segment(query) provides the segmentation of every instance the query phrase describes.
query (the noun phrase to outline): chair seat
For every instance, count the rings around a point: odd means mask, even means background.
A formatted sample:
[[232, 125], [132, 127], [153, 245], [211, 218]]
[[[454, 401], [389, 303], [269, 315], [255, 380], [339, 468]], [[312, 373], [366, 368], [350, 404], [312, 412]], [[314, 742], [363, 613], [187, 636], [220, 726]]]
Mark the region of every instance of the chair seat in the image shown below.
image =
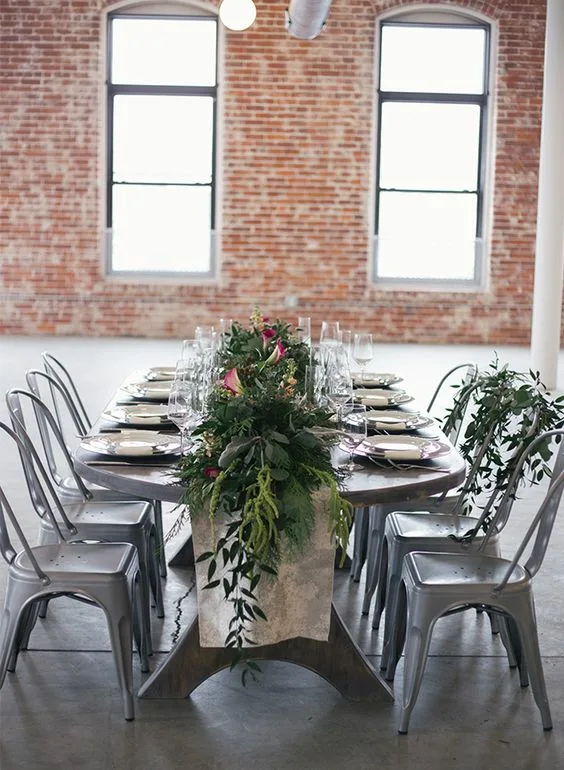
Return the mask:
[[[121, 492], [103, 487], [93, 483], [83, 481], [84, 485], [92, 495], [92, 499], [96, 501], [128, 501], [132, 500], [132, 496]], [[65, 477], [62, 482], [59, 491], [62, 498], [70, 498], [83, 499], [83, 495], [81, 491], [78, 487], [74, 478], [70, 477]]]
[[105, 503], [103, 508], [96, 502], [89, 501], [75, 504], [65, 504], [63, 508], [68, 517], [78, 529], [85, 526], [99, 524], [113, 527], [124, 526], [130, 527], [135, 526], [143, 526], [150, 514], [151, 508], [150, 503], [136, 502], [120, 502], [115, 505]]
[[[34, 547], [33, 553], [41, 569], [53, 582], [75, 580], [85, 584], [89, 583], [96, 584], [102, 579], [105, 583], [113, 573], [117, 579], [122, 579], [137, 561], [137, 552], [133, 545], [122, 543], [97, 543], [95, 549], [91, 545], [83, 544], [61, 543]], [[20, 551], [10, 566], [10, 571], [16, 572], [19, 579], [38, 581], [37, 574], [25, 551]]]
[[425, 538], [443, 538], [453, 535], [457, 537], [462, 537], [478, 523], [478, 519], [474, 517], [443, 513], [436, 513], [417, 511], [408, 513], [396, 512], [387, 516], [386, 529], [398, 539]]
[[[503, 558], [476, 554], [458, 554], [426, 552], [411, 552], [404, 557], [403, 577], [411, 580], [416, 590], [420, 590], [440, 588], [441, 593], [456, 593], [462, 589], [467, 604], [470, 598], [468, 587], [471, 584], [476, 593], [477, 602], [488, 597], [493, 600], [495, 596], [491, 592], [494, 587], [498, 585], [505, 575], [511, 562]], [[524, 568], [517, 564], [503, 592], [506, 596], [512, 588], [522, 590], [525, 585], [530, 583], [530, 576]]]

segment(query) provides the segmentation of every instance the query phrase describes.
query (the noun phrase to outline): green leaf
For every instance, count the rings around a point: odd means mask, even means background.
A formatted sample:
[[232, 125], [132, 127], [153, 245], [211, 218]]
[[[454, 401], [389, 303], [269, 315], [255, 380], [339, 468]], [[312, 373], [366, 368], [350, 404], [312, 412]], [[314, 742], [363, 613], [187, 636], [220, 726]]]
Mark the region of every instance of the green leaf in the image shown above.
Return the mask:
[[217, 568], [217, 564], [215, 558], [214, 560], [213, 558], [208, 567], [207, 577], [208, 581], [209, 582], [215, 573]]
[[253, 443], [254, 439], [246, 437], [237, 437], [231, 440], [220, 456], [218, 462], [219, 467], [226, 470], [238, 456], [248, 449], [249, 446]]
[[220, 585], [220, 580], [215, 580], [211, 582], [204, 586], [204, 590], [208, 589], [212, 589]]
[[272, 439], [282, 444], [286, 444], [286, 445], [290, 444], [290, 441], [287, 436], [280, 433], [276, 431], [271, 431], [270, 435]]
[[261, 608], [257, 605], [253, 605], [253, 609], [257, 616], [266, 621], [267, 621], [267, 617], [266, 615]]
[[214, 556], [214, 553], [210, 551], [202, 553], [196, 560], [196, 564], [204, 561]]

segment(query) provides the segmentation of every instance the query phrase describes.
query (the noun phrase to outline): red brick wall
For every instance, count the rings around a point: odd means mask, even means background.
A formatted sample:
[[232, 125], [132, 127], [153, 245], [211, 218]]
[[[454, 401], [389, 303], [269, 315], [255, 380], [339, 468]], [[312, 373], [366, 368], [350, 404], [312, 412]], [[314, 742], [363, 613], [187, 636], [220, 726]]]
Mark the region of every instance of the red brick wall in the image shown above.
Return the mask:
[[[312, 315], [316, 327], [322, 318], [339, 318], [347, 327], [371, 329], [379, 341], [405, 341], [528, 344], [530, 331], [542, 90], [545, 0], [468, 0], [460, 5], [483, 12], [499, 22], [495, 191], [489, 287], [484, 293], [381, 291], [368, 282], [374, 98], [373, 57], [375, 16], [379, 11], [408, 3], [362, 0], [334, 0], [327, 28], [313, 43], [290, 38], [283, 25], [284, 2], [257, 0], [258, 20], [246, 33], [229, 33], [226, 44], [222, 260], [217, 283], [202, 285], [124, 282], [104, 278], [101, 251], [103, 193], [101, 108], [102, 100], [101, 13], [105, 0], [1, 0], [0, 9], [2, 36], [0, 69], [3, 93], [1, 190], [0, 333], [181, 337], [189, 335], [195, 322], [212, 322], [222, 314], [244, 319], [256, 302], [271, 316]], [[284, 310], [284, 297], [297, 296], [300, 310]]]

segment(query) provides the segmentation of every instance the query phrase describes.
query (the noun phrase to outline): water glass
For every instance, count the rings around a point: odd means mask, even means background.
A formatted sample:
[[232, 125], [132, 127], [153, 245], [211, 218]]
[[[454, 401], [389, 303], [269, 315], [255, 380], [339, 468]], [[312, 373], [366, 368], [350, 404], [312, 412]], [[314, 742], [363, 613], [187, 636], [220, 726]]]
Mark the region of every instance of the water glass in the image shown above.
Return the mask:
[[338, 344], [339, 340], [339, 322], [331, 321], [322, 321], [320, 337], [320, 344], [325, 345], [331, 345]]
[[353, 459], [354, 453], [367, 437], [366, 405], [355, 403], [346, 403], [341, 406], [339, 412], [339, 424], [341, 432], [345, 435], [344, 444], [349, 454], [349, 460], [347, 464], [340, 467], [350, 472], [361, 469], [363, 466], [355, 463]]
[[298, 324], [296, 330], [296, 335], [304, 344], [311, 345], [311, 317], [298, 317]]
[[364, 375], [367, 364], [372, 361], [373, 355], [373, 345], [372, 334], [363, 332], [361, 333], [355, 333], [352, 352], [353, 360], [358, 364], [361, 370], [360, 380], [364, 379]]

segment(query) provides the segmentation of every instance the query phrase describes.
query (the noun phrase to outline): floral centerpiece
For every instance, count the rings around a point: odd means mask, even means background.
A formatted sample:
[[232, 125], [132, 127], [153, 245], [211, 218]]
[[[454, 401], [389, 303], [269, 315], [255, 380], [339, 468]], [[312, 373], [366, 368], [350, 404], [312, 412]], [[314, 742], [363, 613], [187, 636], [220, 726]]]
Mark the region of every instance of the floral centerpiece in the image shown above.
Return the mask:
[[337, 437], [330, 409], [314, 405], [306, 395], [306, 375], [310, 360], [310, 348], [298, 339], [291, 325], [278, 320], [272, 323], [256, 309], [247, 328], [235, 322], [223, 339], [217, 358], [217, 377], [208, 401], [203, 421], [196, 431], [197, 441], [191, 452], [181, 459], [177, 473], [179, 480], [185, 488], [182, 499], [193, 521], [203, 516], [207, 517], [214, 547], [200, 555], [198, 560], [207, 562], [207, 588], [221, 591], [233, 610], [224, 644], [242, 653], [243, 648], [253, 643], [253, 623], [268, 620], [257, 598], [257, 588], [263, 577], [275, 582], [282, 562], [295, 559], [309, 547], [314, 528], [316, 509], [314, 498], [317, 490], [326, 489], [328, 503], [324, 507], [327, 529], [345, 554], [352, 518], [352, 507], [339, 494], [340, 472], [331, 465], [330, 449]]

